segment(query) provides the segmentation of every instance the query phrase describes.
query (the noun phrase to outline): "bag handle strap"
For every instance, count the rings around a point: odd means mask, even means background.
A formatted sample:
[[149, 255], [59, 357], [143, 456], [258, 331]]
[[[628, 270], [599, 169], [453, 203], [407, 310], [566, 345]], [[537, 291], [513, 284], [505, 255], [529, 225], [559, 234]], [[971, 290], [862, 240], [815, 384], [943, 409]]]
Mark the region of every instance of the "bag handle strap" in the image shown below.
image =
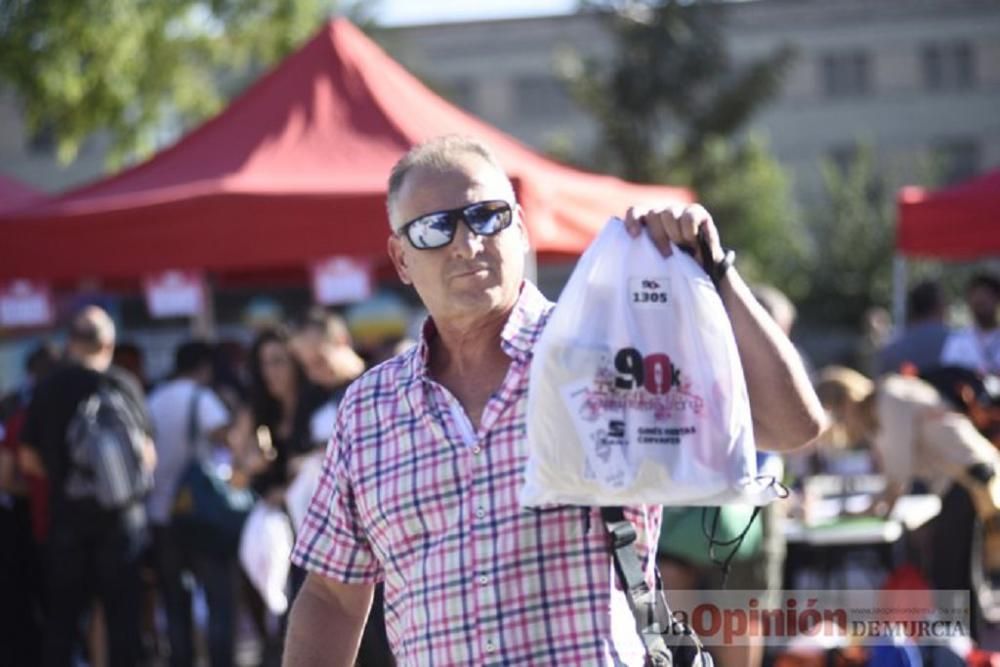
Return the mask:
[[189, 403], [187, 429], [187, 438], [189, 447], [192, 457], [197, 455], [196, 445], [199, 435], [200, 428], [199, 424], [198, 407], [201, 394], [201, 388], [195, 383]]
[[[722, 260], [718, 262], [713, 261], [710, 247], [704, 227], [697, 233], [697, 245], [701, 255], [701, 267], [711, 280], [714, 286], [718, 291], [722, 279], [735, 262], [735, 252], [730, 249], [723, 248], [724, 256]], [[694, 247], [682, 243], [679, 248], [692, 257], [696, 256]]]

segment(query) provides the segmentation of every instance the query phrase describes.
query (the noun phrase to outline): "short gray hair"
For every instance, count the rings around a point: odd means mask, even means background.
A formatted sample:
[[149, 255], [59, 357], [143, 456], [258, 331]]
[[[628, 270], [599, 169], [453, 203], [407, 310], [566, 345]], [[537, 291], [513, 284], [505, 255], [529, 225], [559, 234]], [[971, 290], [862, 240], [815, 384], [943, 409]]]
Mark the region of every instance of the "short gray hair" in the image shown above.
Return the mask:
[[[474, 156], [482, 159], [506, 178], [506, 173], [495, 153], [485, 142], [473, 137], [458, 135], [442, 135], [416, 145], [404, 154], [392, 169], [389, 178], [386, 205], [390, 223], [392, 226], [392, 210], [407, 175], [415, 168], [426, 168], [442, 172], [454, 167], [461, 156]], [[513, 185], [510, 192], [513, 196]]]

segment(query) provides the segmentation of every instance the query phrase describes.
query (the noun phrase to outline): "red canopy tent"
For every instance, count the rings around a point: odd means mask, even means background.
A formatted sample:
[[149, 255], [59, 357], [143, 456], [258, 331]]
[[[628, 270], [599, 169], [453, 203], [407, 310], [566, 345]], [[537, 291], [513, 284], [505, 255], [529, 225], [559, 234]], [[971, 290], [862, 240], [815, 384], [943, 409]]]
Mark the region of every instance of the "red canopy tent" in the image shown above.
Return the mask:
[[912, 257], [949, 260], [973, 260], [1000, 255], [1000, 168], [970, 181], [934, 192], [912, 186], [901, 188], [897, 201], [896, 260], [894, 270], [893, 316], [896, 322], [901, 324], [905, 319], [906, 257]]
[[0, 175], [0, 212], [8, 212], [23, 208], [32, 204], [39, 202], [43, 197], [42, 193], [6, 176]]
[[580, 254], [607, 216], [638, 200], [690, 200], [687, 190], [629, 184], [615, 178], [583, 172], [552, 162], [438, 97], [347, 21], [337, 19], [232, 103], [225, 111], [143, 164], [30, 209], [1, 217], [7, 224], [0, 225], [0, 275], [68, 282], [84, 277], [133, 278], [159, 270], [193, 268], [225, 273], [302, 265], [333, 254], [383, 258], [388, 231], [384, 210], [385, 183], [392, 164], [412, 144], [446, 132], [479, 136], [495, 148], [513, 180], [526, 215], [534, 248], [542, 259]]
[[897, 249], [903, 256], [936, 258], [954, 260], [970, 260], [1000, 255], [1000, 168], [974, 180], [934, 192], [916, 187], [906, 187], [901, 190], [898, 199]]

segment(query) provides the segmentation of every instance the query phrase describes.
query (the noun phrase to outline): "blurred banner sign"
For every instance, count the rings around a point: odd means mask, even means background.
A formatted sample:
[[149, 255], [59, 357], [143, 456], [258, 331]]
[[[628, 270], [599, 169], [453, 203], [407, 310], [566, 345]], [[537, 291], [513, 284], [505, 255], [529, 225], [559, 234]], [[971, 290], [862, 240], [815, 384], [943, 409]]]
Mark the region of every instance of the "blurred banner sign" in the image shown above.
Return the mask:
[[0, 284], [0, 326], [9, 328], [28, 327], [44, 327], [51, 326], [54, 322], [54, 309], [50, 289], [46, 284], [27, 280], [15, 280]]
[[157, 318], [184, 317], [196, 317], [202, 312], [205, 302], [205, 284], [204, 275], [198, 271], [181, 271], [175, 270], [145, 277], [144, 288], [147, 305], [150, 315]]
[[344, 256], [336, 256], [314, 263], [312, 267], [312, 279], [313, 293], [316, 303], [323, 305], [333, 305], [363, 301], [371, 295], [373, 279], [370, 262]]

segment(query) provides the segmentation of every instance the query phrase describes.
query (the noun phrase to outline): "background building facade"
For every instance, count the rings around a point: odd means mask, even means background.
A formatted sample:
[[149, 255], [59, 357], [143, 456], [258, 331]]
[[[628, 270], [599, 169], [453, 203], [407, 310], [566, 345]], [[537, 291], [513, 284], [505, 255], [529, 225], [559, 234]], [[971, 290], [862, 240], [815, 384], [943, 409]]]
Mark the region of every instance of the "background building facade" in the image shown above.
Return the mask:
[[[822, 189], [820, 165], [825, 158], [840, 166], [848, 162], [860, 142], [872, 148], [882, 167], [896, 171], [901, 180], [920, 180], [920, 167], [932, 161], [946, 183], [962, 180], [1000, 164], [1000, 3], [982, 0], [752, 0], [727, 6], [724, 32], [735, 63], [746, 62], [791, 45], [796, 54], [779, 97], [754, 118], [751, 129], [763, 135], [791, 178], [800, 202], [810, 202]], [[594, 13], [565, 16], [403, 27], [384, 31], [382, 42], [398, 59], [464, 108], [534, 146], [585, 158], [594, 146], [597, 130], [592, 120], [575, 103], [559, 71], [568, 51], [585, 58], [609, 58], [615, 49], [606, 18]]]

